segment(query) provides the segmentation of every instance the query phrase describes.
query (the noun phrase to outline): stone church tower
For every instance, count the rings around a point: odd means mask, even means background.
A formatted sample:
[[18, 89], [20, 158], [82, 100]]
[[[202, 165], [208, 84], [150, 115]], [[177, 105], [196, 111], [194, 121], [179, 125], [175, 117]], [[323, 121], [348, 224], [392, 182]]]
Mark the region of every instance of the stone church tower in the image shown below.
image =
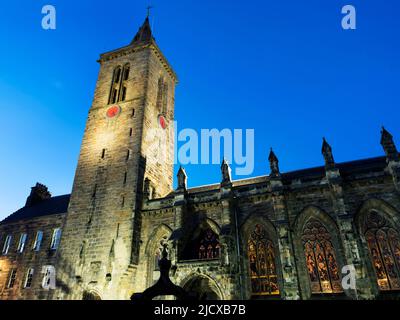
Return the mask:
[[172, 190], [173, 176], [174, 136], [173, 132], [174, 102], [174, 90], [177, 79], [175, 73], [154, 41], [148, 16], [129, 46], [102, 54], [99, 61], [100, 69], [92, 105], [89, 111], [70, 201], [58, 255], [57, 276], [60, 287], [69, 290], [56, 290], [55, 299], [80, 299], [86, 292], [99, 293], [103, 299], [114, 299], [125, 298], [134, 290], [133, 283], [138, 258], [141, 220], [139, 209], [143, 198], [159, 197], [164, 196]]

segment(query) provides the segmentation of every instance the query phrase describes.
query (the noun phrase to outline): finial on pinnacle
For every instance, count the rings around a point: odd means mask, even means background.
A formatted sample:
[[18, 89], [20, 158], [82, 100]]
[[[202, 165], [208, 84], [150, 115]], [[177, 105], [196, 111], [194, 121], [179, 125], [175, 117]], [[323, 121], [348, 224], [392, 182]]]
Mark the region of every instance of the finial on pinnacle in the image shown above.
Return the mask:
[[271, 146], [268, 159], [270, 164], [270, 175], [273, 177], [277, 177], [280, 175], [279, 166], [279, 161], [273, 150], [273, 149]]
[[322, 153], [325, 161], [325, 165], [326, 169], [332, 169], [335, 167], [335, 163], [332, 151], [332, 147], [330, 145], [327, 141], [325, 137], [323, 137]]

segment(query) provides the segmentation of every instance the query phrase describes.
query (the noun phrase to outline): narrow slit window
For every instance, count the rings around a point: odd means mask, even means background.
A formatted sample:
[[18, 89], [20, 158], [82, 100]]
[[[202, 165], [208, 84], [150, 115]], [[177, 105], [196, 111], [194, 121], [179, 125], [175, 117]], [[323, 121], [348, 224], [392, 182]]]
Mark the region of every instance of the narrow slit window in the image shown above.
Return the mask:
[[134, 117], [135, 115], [135, 109], [132, 109], [131, 117]]
[[165, 116], [167, 114], [168, 108], [168, 84], [166, 83], [165, 82], [163, 86], [162, 103], [162, 112]]
[[132, 136], [133, 132], [133, 129], [131, 128], [130, 127], [129, 136]]
[[97, 184], [95, 184], [92, 195], [92, 198], [95, 198], [96, 197], [97, 189]]
[[128, 148], [126, 156], [126, 160], [127, 162], [130, 158], [130, 151]]
[[119, 66], [116, 71], [115, 83], [119, 83], [120, 80], [121, 70]]
[[129, 65], [126, 65], [124, 68], [124, 81], [128, 80], [129, 76], [130, 69]]
[[126, 100], [127, 92], [127, 85], [129, 77], [129, 73], [130, 69], [129, 64], [126, 64], [123, 68], [121, 72], [122, 72], [121, 76], [121, 80], [119, 84], [118, 91], [119, 89], [119, 96], [117, 100], [120, 101], [124, 101]]
[[113, 89], [112, 94], [112, 96], [111, 103], [115, 103], [117, 100], [118, 91], [117, 89]]
[[118, 101], [118, 96], [120, 88], [121, 81], [121, 67], [119, 66], [115, 69], [114, 70], [111, 84], [109, 100], [108, 103], [110, 104], [114, 103]]
[[121, 101], [125, 101], [126, 97], [126, 90], [127, 90], [125, 85], [124, 84], [122, 88]]
[[158, 81], [157, 99], [156, 105], [159, 112], [160, 112], [164, 111], [162, 110], [163, 98], [164, 80], [161, 76]]
[[101, 158], [104, 159], [105, 157], [106, 149], [102, 149], [102, 151]]
[[125, 204], [125, 198], [123, 195], [121, 198], [121, 208], [124, 208]]
[[127, 172], [124, 173], [124, 177], [123, 184], [125, 185], [127, 181]]

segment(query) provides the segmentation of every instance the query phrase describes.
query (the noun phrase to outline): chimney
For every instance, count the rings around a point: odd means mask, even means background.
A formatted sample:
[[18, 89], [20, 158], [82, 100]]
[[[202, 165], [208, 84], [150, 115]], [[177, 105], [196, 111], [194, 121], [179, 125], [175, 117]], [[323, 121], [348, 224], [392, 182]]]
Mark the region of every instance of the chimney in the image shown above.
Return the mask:
[[31, 192], [26, 201], [25, 207], [30, 207], [44, 200], [51, 198], [51, 195], [46, 186], [42, 184], [38, 183], [37, 182], [35, 186], [31, 188]]

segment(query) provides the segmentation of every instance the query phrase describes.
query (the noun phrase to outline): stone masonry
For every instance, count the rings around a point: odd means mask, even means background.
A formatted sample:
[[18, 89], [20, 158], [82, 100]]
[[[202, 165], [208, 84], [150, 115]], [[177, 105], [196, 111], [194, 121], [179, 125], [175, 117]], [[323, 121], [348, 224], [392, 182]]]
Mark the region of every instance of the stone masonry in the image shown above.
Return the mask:
[[[223, 161], [220, 183], [187, 189], [187, 174], [182, 167], [178, 173], [178, 187], [173, 191], [174, 129], [174, 96], [177, 77], [153, 38], [148, 17], [129, 46], [100, 55], [100, 68], [93, 101], [89, 111], [71, 195], [52, 197], [44, 185], [38, 184], [33, 188], [25, 206], [0, 223], [0, 299], [127, 299], [153, 285], [159, 276], [158, 261], [163, 245], [167, 243], [172, 264], [171, 280], [200, 299], [398, 299], [400, 288], [400, 158], [392, 137], [386, 129], [382, 129], [380, 141], [386, 156], [343, 163], [335, 163], [332, 148], [324, 138], [322, 146], [323, 166], [281, 174], [277, 155], [271, 150], [269, 157], [269, 174], [261, 177], [232, 181], [229, 164]], [[42, 266], [56, 266], [56, 289], [42, 288], [43, 280]], [[355, 287], [343, 287], [343, 266], [354, 271]], [[33, 250], [36, 235], [39, 230], [43, 232], [41, 250]], [[52, 249], [54, 229], [62, 229], [60, 243]], [[19, 240], [26, 233], [25, 249], [19, 253]], [[28, 269], [33, 269], [30, 287], [25, 287]]]

